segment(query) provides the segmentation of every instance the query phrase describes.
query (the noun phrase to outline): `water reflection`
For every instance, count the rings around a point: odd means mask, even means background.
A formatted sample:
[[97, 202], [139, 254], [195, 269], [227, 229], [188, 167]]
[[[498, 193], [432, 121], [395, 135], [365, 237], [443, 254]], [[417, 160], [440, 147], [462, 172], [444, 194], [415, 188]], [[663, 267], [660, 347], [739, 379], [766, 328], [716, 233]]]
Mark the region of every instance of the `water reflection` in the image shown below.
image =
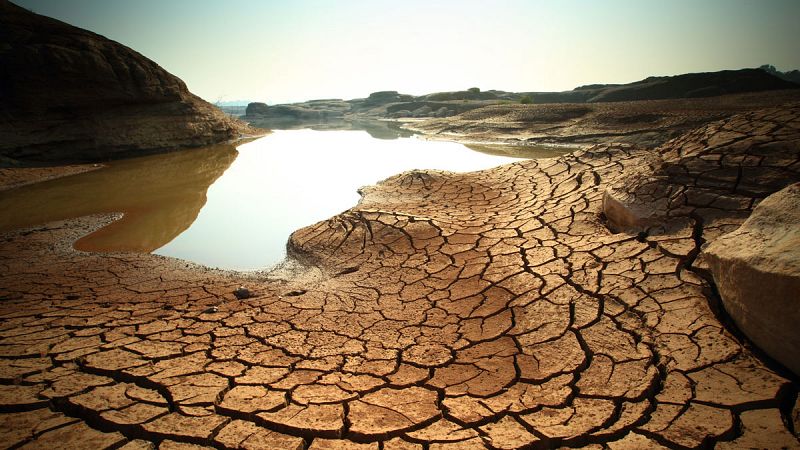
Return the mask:
[[462, 172], [494, 167], [527, 155], [471, 151], [458, 143], [417, 139], [375, 139], [393, 135], [378, 125], [369, 131], [278, 131], [237, 148], [225, 145], [115, 162], [105, 169], [50, 181], [0, 193], [0, 231], [46, 223], [51, 221], [99, 213], [124, 212], [124, 218], [78, 241], [75, 248], [90, 251], [124, 251], [149, 252], [181, 258], [213, 267], [242, 270], [265, 269], [284, 259], [287, 239], [293, 231], [344, 211], [358, 203], [358, 188], [410, 169], [436, 169]]
[[171, 241], [191, 225], [206, 202], [206, 190], [235, 160], [238, 151], [232, 145], [220, 145], [199, 149], [189, 150], [114, 162], [104, 169], [40, 183], [0, 193], [0, 232], [64, 219], [99, 213], [124, 212], [124, 218], [76, 242], [76, 248], [84, 250], [152, 252]]
[[413, 139], [379, 140], [362, 131], [329, 131], [295, 130], [291, 131], [275, 131], [271, 135], [238, 147], [239, 155], [228, 171], [208, 190], [208, 202], [191, 227], [156, 253], [190, 260], [211, 266], [242, 270], [267, 268], [283, 259], [288, 238], [293, 231], [337, 214], [354, 206], [359, 200], [358, 187], [371, 184], [403, 171], [414, 169], [438, 169], [464, 172], [497, 166], [516, 159], [471, 151], [459, 143]]
[[274, 130], [297, 130], [308, 129], [318, 131], [344, 131], [348, 130], [365, 131], [372, 137], [376, 139], [389, 140], [411, 137], [417, 133], [401, 128], [399, 123], [391, 121], [369, 120], [346, 120], [335, 118], [324, 120], [306, 120], [298, 118], [288, 117], [282, 117], [280, 118], [272, 118], [250, 119], [251, 124], [262, 128]]

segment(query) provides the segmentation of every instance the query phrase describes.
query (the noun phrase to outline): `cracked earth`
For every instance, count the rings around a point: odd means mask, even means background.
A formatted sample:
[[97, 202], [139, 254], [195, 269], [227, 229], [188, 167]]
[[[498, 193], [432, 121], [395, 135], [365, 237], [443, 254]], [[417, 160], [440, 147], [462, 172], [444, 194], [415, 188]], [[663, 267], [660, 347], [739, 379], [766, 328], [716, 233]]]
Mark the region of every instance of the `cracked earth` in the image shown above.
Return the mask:
[[[81, 218], [5, 234], [0, 249], [0, 442], [8, 448], [313, 449], [497, 449], [583, 447], [601, 449], [676, 448], [798, 448], [797, 377], [766, 358], [728, 323], [702, 260], [702, 245], [738, 227], [761, 199], [800, 178], [800, 104], [785, 107], [744, 114], [705, 127], [651, 150], [618, 144], [599, 145], [558, 158], [524, 161], [485, 171], [462, 174], [428, 171], [406, 172], [362, 190], [363, 200], [348, 212], [293, 233], [288, 250], [299, 266], [282, 279], [204, 270], [177, 260], [144, 254], [89, 254], [71, 249], [74, 240], [114, 218]], [[252, 295], [238, 300], [233, 291], [244, 285]]]

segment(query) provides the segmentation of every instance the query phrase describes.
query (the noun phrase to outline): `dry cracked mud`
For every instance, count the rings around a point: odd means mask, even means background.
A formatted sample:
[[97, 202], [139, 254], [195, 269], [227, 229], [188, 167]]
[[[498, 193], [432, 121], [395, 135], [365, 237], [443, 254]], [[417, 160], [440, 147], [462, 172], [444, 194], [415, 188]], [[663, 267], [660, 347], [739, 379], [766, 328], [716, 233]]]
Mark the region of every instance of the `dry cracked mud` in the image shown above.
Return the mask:
[[[773, 188], [800, 180], [800, 104], [745, 114], [705, 127], [651, 151], [620, 144], [599, 145], [558, 158], [524, 161], [477, 173], [406, 172], [364, 189], [361, 203], [347, 212], [292, 234], [289, 251], [304, 266], [282, 279], [209, 271], [172, 259], [143, 254], [91, 254], [72, 250], [71, 242], [112, 217], [73, 219], [0, 236], [0, 443], [9, 448], [314, 449], [495, 449], [585, 447], [599, 449], [678, 448], [798, 448], [797, 377], [766, 359], [727, 324], [697, 256], [705, 242], [736, 228]], [[244, 285], [253, 296], [238, 300], [232, 292]]]

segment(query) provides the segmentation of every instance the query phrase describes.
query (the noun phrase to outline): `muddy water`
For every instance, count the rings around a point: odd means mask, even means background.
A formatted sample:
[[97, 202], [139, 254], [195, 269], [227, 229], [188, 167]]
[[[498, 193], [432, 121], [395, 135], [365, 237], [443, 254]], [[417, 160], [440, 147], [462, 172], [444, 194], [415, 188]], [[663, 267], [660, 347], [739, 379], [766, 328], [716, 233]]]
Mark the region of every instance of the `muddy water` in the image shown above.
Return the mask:
[[151, 252], [168, 243], [191, 225], [206, 202], [206, 191], [236, 159], [237, 150], [229, 144], [211, 147], [150, 156], [111, 163], [109, 167], [94, 171], [66, 177], [0, 192], [0, 231], [43, 224], [52, 221], [100, 213], [124, 212], [123, 218], [79, 241], [75, 247], [85, 250]]
[[90, 251], [127, 251], [148, 252], [185, 259], [212, 267], [241, 270], [266, 269], [285, 257], [285, 246], [290, 232], [344, 211], [358, 203], [357, 189], [403, 171], [414, 169], [435, 169], [455, 171], [470, 171], [492, 167], [517, 160], [513, 157], [471, 150], [461, 144], [408, 138], [388, 140], [374, 138], [362, 131], [328, 131], [294, 130], [280, 131], [238, 147], [219, 146], [115, 162], [107, 168], [0, 193], [0, 230], [36, 225], [49, 221], [97, 213], [124, 212], [122, 219], [78, 241], [75, 248]]

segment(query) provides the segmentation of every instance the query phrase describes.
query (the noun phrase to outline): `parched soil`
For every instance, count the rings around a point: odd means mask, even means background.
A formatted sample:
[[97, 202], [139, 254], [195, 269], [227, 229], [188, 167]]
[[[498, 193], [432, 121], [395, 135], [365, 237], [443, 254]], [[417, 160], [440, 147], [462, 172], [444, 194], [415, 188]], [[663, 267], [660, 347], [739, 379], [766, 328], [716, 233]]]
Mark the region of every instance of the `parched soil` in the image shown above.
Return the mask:
[[597, 143], [629, 143], [644, 147], [654, 148], [695, 128], [737, 114], [800, 100], [800, 90], [785, 90], [768, 92], [740, 94], [708, 98], [572, 104], [533, 104], [529, 105], [511, 104], [489, 106], [469, 111], [456, 116], [409, 123], [405, 127], [432, 137], [470, 142], [497, 142], [511, 144], [538, 144], [583, 145]]
[[[621, 144], [599, 145], [557, 158], [524, 161], [484, 171], [462, 174], [431, 171], [404, 172], [364, 191], [362, 201], [349, 211], [292, 234], [289, 248], [297, 266], [280, 277], [210, 271], [178, 260], [145, 254], [91, 254], [72, 250], [71, 242], [110, 219], [88, 217], [10, 233], [0, 238], [0, 443], [13, 448], [103, 448], [438, 449], [494, 449], [584, 447], [599, 449], [674, 448], [798, 448], [797, 377], [764, 358], [724, 324], [712, 287], [695, 260], [705, 241], [737, 227], [767, 192], [746, 188], [729, 169], [780, 172], [786, 184], [797, 180], [800, 167], [800, 105], [742, 115], [710, 126], [654, 151]], [[670, 159], [686, 178], [683, 191], [659, 191], [638, 183], [629, 194], [656, 201], [667, 195], [669, 215], [639, 231], [610, 224], [604, 213], [604, 194], [621, 190], [633, 171], [646, 175], [674, 152], [685, 157], [689, 148], [697, 158]], [[708, 179], [731, 195], [705, 198]], [[693, 160], [725, 168], [722, 176]], [[241, 285], [252, 295], [234, 296]]]

